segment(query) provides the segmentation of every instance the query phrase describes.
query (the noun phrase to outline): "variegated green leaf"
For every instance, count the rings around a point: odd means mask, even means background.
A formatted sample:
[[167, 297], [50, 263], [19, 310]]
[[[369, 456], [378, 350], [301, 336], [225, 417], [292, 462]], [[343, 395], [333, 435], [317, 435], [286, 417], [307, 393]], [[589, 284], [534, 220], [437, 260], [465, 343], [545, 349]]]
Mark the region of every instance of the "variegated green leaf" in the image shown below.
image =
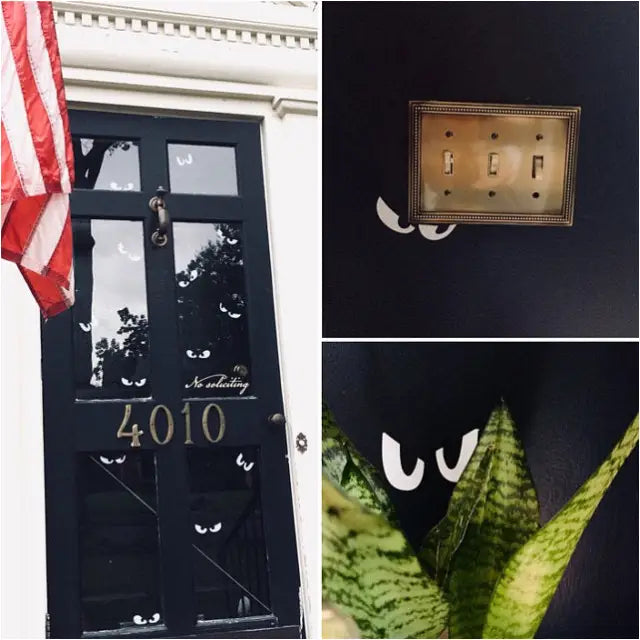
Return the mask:
[[457, 508], [462, 511], [463, 524], [451, 526], [452, 538], [448, 548], [450, 555], [449, 577], [445, 587], [451, 607], [449, 622], [450, 636], [456, 638], [477, 638], [481, 636], [493, 589], [509, 559], [539, 527], [539, 508], [536, 493], [526, 463], [523, 447], [516, 433], [515, 426], [507, 407], [503, 404], [493, 411], [468, 467], [469, 475], [476, 469], [475, 475], [466, 478], [470, 485], [460, 491], [470, 490], [470, 497], [461, 493], [456, 496], [457, 500], [473, 500], [473, 505], [464, 507], [453, 504], [450, 513], [455, 517]]
[[390, 499], [375, 468], [359, 454], [351, 442], [338, 427], [332, 414], [323, 403], [322, 418], [322, 462], [324, 472], [345, 491], [370, 510], [382, 514], [391, 521], [395, 521], [394, 509]]
[[536, 632], [579, 540], [599, 503], [622, 465], [638, 442], [638, 415], [622, 438], [599, 468], [580, 488], [561, 511], [534, 535], [509, 561], [495, 589], [491, 602], [483, 632], [484, 638], [532, 638]]
[[479, 503], [484, 501], [487, 491], [487, 485], [492, 464], [496, 430], [491, 432], [485, 431], [452, 493], [445, 517], [428, 533], [423, 542], [419, 554], [420, 561], [429, 573], [442, 586], [446, 585], [451, 560], [463, 539], [471, 517]]
[[383, 515], [367, 510], [336, 486], [327, 476], [323, 474], [323, 558], [322, 562], [323, 598], [336, 605], [354, 620], [364, 638], [437, 638], [445, 627], [447, 618], [447, 604], [439, 587], [428, 578], [402, 532], [391, 524]]

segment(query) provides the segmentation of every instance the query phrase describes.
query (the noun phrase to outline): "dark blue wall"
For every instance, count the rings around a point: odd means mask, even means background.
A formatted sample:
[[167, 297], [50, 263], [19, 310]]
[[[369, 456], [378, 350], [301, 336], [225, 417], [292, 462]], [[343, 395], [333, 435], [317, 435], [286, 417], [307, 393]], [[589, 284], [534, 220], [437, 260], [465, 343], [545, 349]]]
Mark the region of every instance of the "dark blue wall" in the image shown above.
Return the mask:
[[[436, 2], [329, 3], [323, 3], [323, 214], [324, 334], [331, 337], [456, 337], [465, 336], [634, 337], [638, 335], [638, 2]], [[392, 232], [377, 219], [375, 205], [379, 196], [407, 220], [408, 106], [409, 100], [442, 100], [582, 106], [575, 215], [573, 228], [474, 226], [460, 226], [445, 240], [430, 243], [416, 231], [407, 236]]]
[[[426, 462], [424, 482], [412, 493], [389, 489], [411, 543], [417, 546], [426, 532], [443, 516], [453, 485], [442, 478], [436, 467], [434, 451], [444, 445], [446, 458], [453, 466], [459, 452], [461, 436], [473, 428], [482, 428], [493, 406], [503, 397], [512, 411], [525, 448], [541, 506], [542, 523], [556, 513], [607, 455], [638, 411], [638, 347], [636, 343], [324, 343], [323, 394], [341, 426], [364, 455], [381, 470], [381, 433], [385, 431], [401, 443], [404, 469], [410, 472], [418, 455]], [[637, 448], [618, 474], [584, 534], [537, 636], [543, 638], [638, 638], [638, 452]]]

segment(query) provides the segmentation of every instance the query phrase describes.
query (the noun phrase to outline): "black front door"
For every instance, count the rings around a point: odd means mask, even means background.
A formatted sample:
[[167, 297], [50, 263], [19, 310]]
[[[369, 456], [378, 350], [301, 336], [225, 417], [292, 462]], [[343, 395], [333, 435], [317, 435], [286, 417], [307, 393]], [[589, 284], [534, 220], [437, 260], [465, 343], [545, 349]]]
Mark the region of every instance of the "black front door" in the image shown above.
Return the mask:
[[[300, 633], [299, 579], [276, 338], [261, 155], [259, 123], [152, 117], [77, 111], [70, 114], [76, 165], [76, 187], [70, 201], [73, 221], [76, 306], [43, 324], [43, 365], [49, 611], [52, 637], [261, 637], [298, 637]], [[162, 199], [169, 218], [165, 232], [149, 203], [160, 185], [169, 191]]]

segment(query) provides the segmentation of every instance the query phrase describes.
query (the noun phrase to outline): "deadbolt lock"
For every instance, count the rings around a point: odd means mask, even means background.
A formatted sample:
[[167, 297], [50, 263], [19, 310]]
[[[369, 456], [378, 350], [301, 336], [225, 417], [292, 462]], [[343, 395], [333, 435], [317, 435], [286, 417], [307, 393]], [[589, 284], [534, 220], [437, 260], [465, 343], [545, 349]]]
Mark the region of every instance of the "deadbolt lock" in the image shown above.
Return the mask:
[[578, 133], [581, 107], [560, 107], [417, 101], [410, 103], [409, 221], [413, 224], [438, 223], [461, 224], [522, 224], [571, 226], [573, 219]]

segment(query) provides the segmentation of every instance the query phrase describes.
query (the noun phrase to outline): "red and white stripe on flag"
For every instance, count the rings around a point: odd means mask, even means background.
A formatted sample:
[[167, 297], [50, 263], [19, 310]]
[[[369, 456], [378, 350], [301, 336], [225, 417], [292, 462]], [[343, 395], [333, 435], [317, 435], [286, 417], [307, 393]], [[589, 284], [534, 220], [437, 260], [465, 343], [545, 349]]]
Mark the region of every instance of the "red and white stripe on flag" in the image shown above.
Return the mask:
[[2, 258], [17, 263], [45, 317], [55, 315], [72, 305], [74, 301], [71, 224], [69, 206], [69, 196], [74, 180], [73, 154], [52, 5], [48, 2], [2, 2], [1, 39], [1, 164]]

